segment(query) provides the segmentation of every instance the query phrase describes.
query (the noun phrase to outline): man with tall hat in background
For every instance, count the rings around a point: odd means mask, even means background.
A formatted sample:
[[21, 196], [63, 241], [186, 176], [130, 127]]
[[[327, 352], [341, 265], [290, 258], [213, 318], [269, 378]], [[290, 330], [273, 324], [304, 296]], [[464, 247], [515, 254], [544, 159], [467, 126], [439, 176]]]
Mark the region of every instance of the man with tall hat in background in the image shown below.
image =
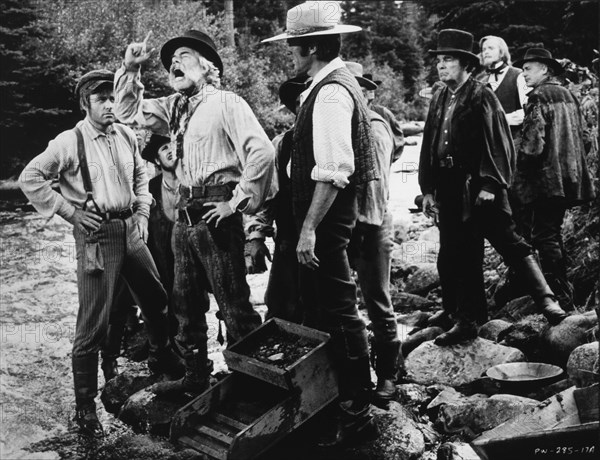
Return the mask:
[[[43, 216], [51, 217], [56, 213], [72, 224], [77, 256], [77, 279], [79, 302], [72, 357], [76, 410], [75, 420], [83, 434], [96, 437], [103, 435], [103, 429], [98, 419], [94, 400], [97, 395], [98, 354], [106, 345], [115, 289], [120, 278], [124, 279], [130, 287], [141, 309], [149, 339], [149, 368], [156, 373], [182, 374], [181, 360], [170, 350], [167, 320], [167, 297], [154, 262], [146, 245], [148, 218], [152, 198], [148, 191], [148, 181], [133, 130], [117, 123], [113, 108], [113, 73], [107, 70], [94, 70], [82, 76], [76, 86], [75, 95], [85, 116], [74, 129], [63, 132], [50, 142], [45, 151], [33, 159], [22, 172], [19, 181], [23, 192]], [[61, 194], [51, 189], [51, 178], [59, 175]], [[106, 366], [103, 361], [105, 376], [116, 364]], [[117, 359], [103, 354], [103, 359]]]
[[473, 79], [470, 74], [480, 59], [472, 53], [473, 37], [469, 32], [453, 29], [446, 29], [439, 32], [437, 49], [429, 52], [437, 57], [438, 78], [447, 86], [435, 93], [430, 105], [425, 127], [419, 165], [419, 182], [423, 195], [423, 210], [428, 216], [438, 215], [440, 234], [440, 246], [438, 266], [442, 288], [444, 315], [451, 317], [455, 323], [452, 328], [435, 339], [437, 345], [451, 345], [475, 338], [477, 334], [477, 324], [487, 320], [487, 308], [483, 278], [484, 237], [499, 252], [508, 266], [512, 268], [524, 279], [528, 292], [552, 326], [566, 317], [545, 280], [530, 246], [516, 233], [507, 194], [514, 166], [515, 152], [506, 118], [497, 98], [488, 86]]
[[177, 341], [184, 354], [186, 374], [179, 382], [158, 383], [154, 388], [155, 393], [176, 392], [199, 394], [208, 387], [211, 370], [207, 347], [206, 297], [208, 290], [214, 294], [227, 329], [230, 343], [238, 340], [260, 325], [261, 319], [250, 303], [250, 290], [245, 277], [244, 244], [245, 240], [241, 213], [251, 213], [260, 207], [270, 189], [274, 167], [274, 149], [247, 103], [236, 94], [219, 89], [223, 65], [212, 39], [202, 31], [191, 30], [164, 43], [160, 53], [161, 61], [169, 73], [169, 83], [177, 93], [157, 99], [144, 99], [139, 67], [152, 55], [147, 48], [148, 35], [143, 42], [130, 44], [126, 51], [123, 65], [115, 74], [116, 115], [126, 123], [148, 128], [159, 134], [169, 134], [175, 145], [178, 162], [176, 174], [180, 182], [179, 191], [181, 196], [178, 220], [173, 229], [173, 245], [175, 264], [173, 303], [179, 325]]
[[339, 57], [342, 33], [357, 32], [360, 27], [339, 24], [342, 9], [337, 2], [306, 2], [289, 10], [287, 14], [286, 32], [263, 41], [287, 40], [297, 74], [305, 71], [313, 79], [310, 85], [300, 96], [300, 106], [294, 130], [291, 160], [291, 184], [292, 206], [299, 239], [296, 250], [300, 268], [300, 289], [304, 307], [313, 309], [317, 327], [331, 335], [333, 361], [339, 377], [339, 399], [327, 414], [331, 419], [322, 423], [326, 429], [318, 443], [322, 446], [333, 446], [357, 437], [377, 433], [371, 416], [369, 399], [371, 383], [366, 326], [359, 316], [356, 304], [356, 287], [352, 278], [346, 250], [357, 219], [357, 190], [376, 177], [372, 135], [367, 107], [359, 85]]
[[548, 50], [541, 48], [531, 48], [515, 65], [522, 67], [525, 80], [528, 86], [532, 88], [525, 110], [521, 144], [517, 152], [517, 167], [512, 189], [516, 197], [524, 208], [524, 219], [523, 226], [526, 236], [538, 253], [543, 272], [550, 286], [562, 305], [568, 309], [573, 310], [573, 288], [567, 277], [567, 262], [562, 240], [561, 229], [566, 210], [594, 199], [595, 195], [586, 163], [581, 112], [577, 101], [570, 91], [560, 85], [556, 78], [563, 70], [559, 62], [554, 59]]

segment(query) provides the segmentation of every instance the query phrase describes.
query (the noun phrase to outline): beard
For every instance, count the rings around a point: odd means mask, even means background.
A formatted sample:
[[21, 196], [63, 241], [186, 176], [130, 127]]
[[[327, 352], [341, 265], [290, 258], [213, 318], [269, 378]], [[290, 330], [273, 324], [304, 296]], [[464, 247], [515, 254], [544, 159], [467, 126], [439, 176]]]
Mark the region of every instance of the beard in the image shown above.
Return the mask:
[[182, 71], [183, 77], [180, 75], [175, 75], [174, 71], [169, 72], [169, 84], [176, 92], [186, 92], [192, 94], [196, 93], [205, 81], [204, 76], [201, 72], [199, 66], [194, 66], [193, 68]]

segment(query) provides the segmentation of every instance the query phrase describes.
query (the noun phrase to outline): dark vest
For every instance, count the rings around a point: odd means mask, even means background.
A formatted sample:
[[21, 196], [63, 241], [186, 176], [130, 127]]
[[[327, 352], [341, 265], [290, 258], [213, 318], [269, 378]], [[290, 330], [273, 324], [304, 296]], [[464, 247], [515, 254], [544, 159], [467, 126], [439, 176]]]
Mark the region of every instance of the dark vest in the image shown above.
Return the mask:
[[311, 201], [315, 186], [315, 181], [311, 179], [310, 174], [316, 163], [314, 158], [313, 141], [313, 111], [317, 95], [322, 87], [328, 84], [338, 83], [348, 90], [354, 102], [354, 109], [351, 128], [355, 170], [350, 179], [351, 184], [363, 184], [369, 181], [378, 179], [375, 168], [375, 162], [373, 141], [368, 110], [361, 90], [354, 76], [345, 68], [340, 68], [332, 72], [315, 86], [300, 109], [296, 122], [293, 139], [291, 174], [292, 198], [294, 202]]
[[506, 74], [500, 85], [498, 87], [495, 92], [496, 96], [499, 100], [506, 114], [511, 113], [522, 108], [517, 87], [517, 77], [521, 72], [517, 69], [513, 67], [508, 67]]
[[279, 151], [278, 164], [278, 172], [279, 189], [277, 193], [275, 212], [274, 219], [277, 227], [276, 240], [297, 241], [297, 233], [293, 215], [291, 193], [291, 181], [287, 173], [287, 165], [290, 159], [293, 142], [293, 128], [284, 134]]
[[149, 190], [156, 202], [155, 206], [151, 208], [148, 225], [148, 229], [149, 235], [147, 244], [158, 270], [162, 283], [170, 296], [174, 279], [174, 256], [171, 247], [171, 239], [174, 223], [167, 218], [163, 211], [162, 202], [162, 175], [158, 175], [149, 181]]

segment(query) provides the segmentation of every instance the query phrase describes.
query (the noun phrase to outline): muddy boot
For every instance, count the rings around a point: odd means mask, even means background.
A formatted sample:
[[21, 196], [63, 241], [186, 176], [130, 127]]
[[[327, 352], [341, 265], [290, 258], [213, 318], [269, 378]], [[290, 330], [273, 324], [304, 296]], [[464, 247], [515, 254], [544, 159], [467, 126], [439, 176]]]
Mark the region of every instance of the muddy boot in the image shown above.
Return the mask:
[[197, 349], [193, 353], [184, 353], [185, 371], [184, 376], [178, 380], [155, 383], [150, 389], [153, 392], [158, 395], [177, 394], [188, 394], [196, 396], [204, 392], [209, 386], [209, 379], [213, 369], [212, 365], [212, 361], [208, 360], [205, 356], [201, 356]]
[[166, 345], [168, 346], [154, 353], [151, 353], [147, 362], [148, 367], [151, 373], [156, 374], [166, 374], [174, 379], [182, 377], [187, 371], [187, 363], [185, 366], [182, 360], [172, 349], [170, 345]]
[[442, 309], [431, 316], [427, 321], [427, 327], [439, 327], [447, 331], [453, 326], [453, 322], [451, 318], [449, 313]]
[[396, 382], [398, 378], [399, 364], [400, 344], [399, 340], [391, 343], [377, 344], [374, 346], [376, 355], [375, 362], [375, 369], [377, 377], [377, 383], [376, 388], [373, 394], [373, 404], [383, 409], [388, 409], [390, 401], [395, 397], [397, 392], [396, 387]]
[[521, 260], [514, 268], [522, 278], [527, 287], [528, 292], [531, 296], [539, 310], [544, 314], [550, 325], [555, 325], [559, 323], [569, 315], [562, 309], [556, 300], [554, 294], [548, 285], [542, 273], [539, 265], [534, 255], [529, 255]]
[[104, 431], [102, 426], [98, 419], [96, 412], [95, 398], [97, 394], [97, 381], [98, 359], [98, 355], [90, 355], [81, 357], [73, 357], [72, 362], [74, 385], [76, 404], [76, 414], [73, 420], [78, 424], [81, 434], [87, 436], [97, 438], [104, 436]]
[[455, 325], [448, 331], [435, 338], [434, 343], [439, 346], [449, 346], [465, 342], [473, 339], [477, 337], [477, 328], [475, 322], [463, 319], [459, 319]]
[[110, 324], [108, 328], [107, 336], [104, 348], [102, 352], [102, 361], [101, 368], [104, 374], [105, 382], [107, 382], [119, 374], [117, 359], [120, 354], [121, 343], [124, 331], [124, 324]]

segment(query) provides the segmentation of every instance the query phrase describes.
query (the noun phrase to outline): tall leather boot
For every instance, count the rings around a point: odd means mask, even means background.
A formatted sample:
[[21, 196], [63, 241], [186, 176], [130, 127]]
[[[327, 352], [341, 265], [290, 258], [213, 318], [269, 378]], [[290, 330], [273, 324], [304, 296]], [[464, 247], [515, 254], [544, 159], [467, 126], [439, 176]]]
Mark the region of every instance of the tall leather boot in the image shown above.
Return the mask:
[[375, 391], [373, 395], [373, 403], [380, 408], [389, 409], [389, 402], [393, 399], [396, 394], [396, 382], [398, 378], [400, 353], [400, 340], [387, 343], [375, 343], [375, 370], [377, 377], [377, 383]]
[[200, 353], [198, 349], [184, 353], [185, 372], [182, 378], [178, 380], [155, 383], [150, 389], [157, 395], [178, 394], [190, 394], [195, 396], [204, 392], [209, 386], [209, 380], [212, 369], [212, 361], [207, 359], [206, 353]]
[[561, 322], [567, 315], [565, 311], [561, 308], [547, 282], [534, 255], [529, 255], [518, 262], [514, 267], [517, 272], [522, 278], [527, 287], [528, 292], [531, 296], [539, 310], [543, 313], [551, 325], [555, 325]]
[[476, 323], [472, 320], [463, 318], [459, 318], [456, 323], [451, 329], [435, 338], [434, 343], [439, 346], [449, 346], [465, 342], [476, 338], [478, 333]]
[[73, 357], [72, 362], [76, 407], [76, 414], [74, 420], [78, 425], [82, 434], [92, 437], [100, 437], [104, 436], [104, 431], [102, 426], [97, 417], [95, 399], [98, 387], [97, 382], [98, 360], [97, 354], [80, 357]]
[[117, 359], [120, 354], [121, 343], [125, 328], [124, 322], [119, 321], [119, 322], [113, 324], [109, 324], [105, 345], [102, 351], [102, 359], [101, 368], [104, 374], [105, 382], [107, 382], [119, 374]]
[[[326, 431], [317, 443], [321, 447], [333, 447], [353, 441], [373, 440], [380, 434], [370, 412], [371, 406], [369, 400], [369, 396], [371, 385], [369, 356], [355, 359], [346, 358], [345, 362], [340, 370], [339, 378], [342, 383], [340, 391], [340, 400], [332, 406], [331, 419], [325, 424]], [[352, 399], [347, 399], [350, 395]]]

